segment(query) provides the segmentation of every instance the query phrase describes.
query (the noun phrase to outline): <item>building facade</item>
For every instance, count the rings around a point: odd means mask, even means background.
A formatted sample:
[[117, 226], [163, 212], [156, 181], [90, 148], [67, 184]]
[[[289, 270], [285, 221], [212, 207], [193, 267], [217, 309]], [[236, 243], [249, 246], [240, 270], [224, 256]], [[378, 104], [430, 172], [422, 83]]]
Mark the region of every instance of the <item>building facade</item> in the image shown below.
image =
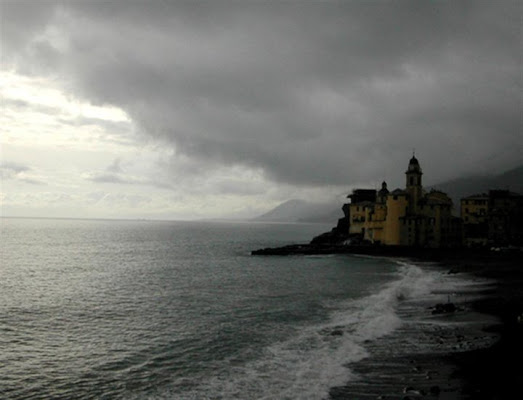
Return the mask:
[[422, 183], [423, 172], [418, 161], [414, 155], [410, 160], [407, 168], [405, 189], [397, 189], [391, 192], [387, 188], [387, 184], [383, 182], [381, 190], [356, 189], [349, 197], [352, 201], [343, 208], [346, 216], [349, 220], [349, 237], [358, 235], [364, 240], [376, 244], [427, 247], [437, 248], [454, 246], [461, 242], [460, 223], [459, 218], [452, 216], [452, 201], [445, 193], [433, 190], [427, 193], [423, 188]]
[[517, 245], [519, 246], [523, 244], [523, 196], [508, 190], [490, 190], [488, 194], [482, 194], [469, 196], [461, 199], [461, 216], [463, 224], [463, 244], [469, 247], [482, 246], [498, 246]]
[[461, 209], [460, 213], [463, 225], [463, 244], [468, 247], [482, 247], [488, 245], [488, 210], [489, 198], [488, 194], [479, 194], [466, 197], [460, 200]]

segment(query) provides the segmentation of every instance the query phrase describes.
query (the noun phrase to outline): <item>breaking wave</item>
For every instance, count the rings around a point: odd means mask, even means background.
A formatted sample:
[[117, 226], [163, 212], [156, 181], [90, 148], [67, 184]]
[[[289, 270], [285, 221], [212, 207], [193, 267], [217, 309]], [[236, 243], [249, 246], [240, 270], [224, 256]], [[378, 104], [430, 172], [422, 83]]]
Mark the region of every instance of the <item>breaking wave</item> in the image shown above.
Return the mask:
[[[206, 399], [243, 399], [247, 398], [260, 399], [318, 399], [328, 397], [329, 388], [346, 383], [356, 377], [351, 373], [350, 365], [368, 356], [366, 344], [392, 332], [401, 326], [402, 322], [397, 312], [399, 302], [427, 295], [438, 286], [440, 273], [424, 270], [414, 265], [399, 261], [396, 279], [378, 288], [376, 292], [359, 299], [346, 301], [339, 304], [326, 323], [308, 326], [298, 330], [292, 338], [273, 344], [263, 349], [261, 356], [243, 365], [235, 365], [230, 359], [231, 367], [220, 369], [218, 373], [199, 382], [190, 382], [186, 379], [177, 382], [155, 398]], [[181, 386], [187, 388], [180, 393]]]

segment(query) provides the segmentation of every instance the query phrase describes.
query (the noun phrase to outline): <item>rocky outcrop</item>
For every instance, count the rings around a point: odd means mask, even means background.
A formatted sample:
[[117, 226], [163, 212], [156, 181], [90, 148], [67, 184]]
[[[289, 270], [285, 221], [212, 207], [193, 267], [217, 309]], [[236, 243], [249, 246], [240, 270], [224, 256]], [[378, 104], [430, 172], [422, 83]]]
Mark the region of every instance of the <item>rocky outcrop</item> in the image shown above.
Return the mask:
[[311, 243], [309, 244], [296, 244], [275, 248], [266, 248], [252, 251], [251, 255], [280, 256], [305, 255], [340, 254], [359, 254], [381, 256], [414, 256], [412, 249], [406, 247], [394, 246], [379, 246], [362, 244], [356, 245], [333, 244], [325, 243], [315, 244]]
[[348, 217], [343, 217], [338, 220], [337, 226], [330, 231], [317, 236], [312, 239], [311, 245], [317, 245], [326, 244], [335, 245], [342, 244], [349, 239], [349, 225], [350, 223]]
[[254, 255], [274, 255], [278, 256], [301, 255], [335, 254], [348, 253], [348, 246], [343, 246], [320, 244], [294, 244], [276, 248], [266, 248], [252, 251], [251, 254]]

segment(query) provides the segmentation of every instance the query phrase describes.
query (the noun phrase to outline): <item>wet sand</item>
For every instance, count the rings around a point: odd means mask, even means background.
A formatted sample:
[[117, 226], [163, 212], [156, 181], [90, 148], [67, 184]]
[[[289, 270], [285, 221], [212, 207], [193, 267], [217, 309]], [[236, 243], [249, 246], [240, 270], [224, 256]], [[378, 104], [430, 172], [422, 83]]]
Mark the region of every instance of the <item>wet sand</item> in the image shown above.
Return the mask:
[[407, 302], [401, 305], [399, 312], [405, 322], [402, 327], [389, 336], [374, 343], [366, 343], [371, 356], [349, 367], [358, 379], [340, 387], [332, 388], [329, 395], [331, 400], [403, 399], [506, 399], [519, 398], [520, 386], [523, 375], [523, 323], [517, 319], [523, 312], [523, 269], [520, 254], [468, 254], [466, 258], [461, 254], [446, 253], [444, 257], [425, 257], [417, 262], [430, 262], [430, 268], [438, 268], [445, 274], [450, 273], [469, 281], [477, 279], [477, 285], [465, 286], [461, 289], [438, 293], [438, 301], [444, 303], [450, 301], [458, 308], [453, 312], [433, 314], [435, 298], [424, 302]]
[[456, 375], [465, 380], [464, 392], [472, 399], [513, 399], [521, 397], [521, 385], [523, 378], [523, 323], [522, 319], [523, 311], [523, 253], [493, 255], [488, 257], [458, 261], [454, 260], [456, 271], [461, 271], [496, 280], [491, 290], [471, 305], [475, 310], [498, 318], [499, 323], [488, 327], [488, 331], [493, 332], [499, 336], [499, 340], [492, 346], [479, 350], [462, 354], [453, 354], [453, 361], [459, 367]]

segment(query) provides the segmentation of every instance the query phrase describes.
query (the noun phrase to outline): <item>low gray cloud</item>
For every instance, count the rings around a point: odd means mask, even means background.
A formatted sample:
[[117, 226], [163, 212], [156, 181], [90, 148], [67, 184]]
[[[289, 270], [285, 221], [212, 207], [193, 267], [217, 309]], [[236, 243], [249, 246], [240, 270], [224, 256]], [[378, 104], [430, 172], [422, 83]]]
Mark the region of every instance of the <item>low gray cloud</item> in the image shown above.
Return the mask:
[[[28, 111], [47, 115], [58, 116], [64, 111], [58, 107], [35, 103], [26, 100], [20, 99], [6, 98], [2, 98], [2, 106], [5, 111], [10, 109], [18, 111]], [[65, 122], [64, 120], [60, 122]]]
[[0, 171], [2, 171], [2, 178], [6, 178], [11, 177], [18, 174], [22, 172], [30, 171], [30, 167], [18, 163], [6, 161], [2, 162], [0, 162]]
[[130, 134], [131, 130], [129, 126], [129, 122], [123, 121], [113, 121], [105, 119], [80, 116], [77, 116], [73, 118], [62, 118], [64, 117], [58, 119], [60, 123], [69, 125], [77, 127], [88, 126], [100, 126], [111, 133], [121, 135]]
[[[211, 2], [41, 2], [2, 3], [5, 23], [1, 34], [6, 51], [3, 62], [28, 73], [56, 74], [66, 79], [74, 93], [98, 104], [111, 104], [123, 108], [146, 134], [172, 146], [175, 154], [190, 158], [203, 171], [221, 166], [241, 165], [263, 170], [270, 180], [304, 186], [341, 185], [371, 180], [400, 178], [413, 147], [434, 181], [470, 172], [480, 167], [493, 170], [512, 167], [523, 160], [521, 103], [522, 33], [521, 22], [522, 4], [514, 1], [400, 2], [245, 2], [220, 0]], [[132, 183], [118, 175], [105, 173], [91, 179], [116, 183]]]
[[146, 179], [139, 178], [125, 175], [120, 173], [103, 172], [99, 173], [89, 174], [86, 179], [93, 182], [104, 183], [130, 185], [150, 186], [162, 189], [172, 189], [172, 185], [168, 183]]
[[137, 180], [122, 177], [117, 174], [111, 173], [102, 173], [90, 175], [87, 179], [94, 182], [105, 183], [128, 184], [141, 184], [141, 182], [135, 181]]
[[93, 172], [85, 175], [85, 179], [93, 182], [102, 183], [115, 184], [130, 185], [149, 186], [162, 189], [172, 189], [173, 187], [170, 183], [144, 177], [138, 177], [128, 173], [122, 166], [122, 161], [117, 157], [113, 162], [102, 171]]
[[0, 180], [14, 180], [34, 185], [45, 185], [46, 183], [41, 180], [34, 177], [30, 175], [32, 170], [29, 166], [14, 162], [4, 161], [0, 163]]
[[108, 172], [113, 173], [122, 173], [123, 171], [122, 167], [121, 166], [121, 160], [120, 158], [116, 158], [113, 162], [113, 163], [109, 165], [106, 169]]

